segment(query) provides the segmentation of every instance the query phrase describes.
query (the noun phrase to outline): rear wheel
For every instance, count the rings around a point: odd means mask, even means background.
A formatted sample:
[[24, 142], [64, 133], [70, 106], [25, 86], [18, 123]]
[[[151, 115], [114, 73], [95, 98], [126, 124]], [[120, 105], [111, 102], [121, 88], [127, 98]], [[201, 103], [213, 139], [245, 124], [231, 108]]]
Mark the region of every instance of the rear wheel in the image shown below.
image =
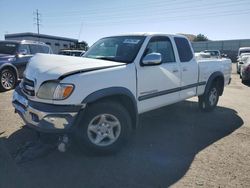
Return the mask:
[[199, 108], [203, 111], [208, 112], [214, 110], [214, 109], [217, 105], [219, 99], [219, 95], [218, 88], [217, 84], [213, 84], [209, 89], [209, 91], [205, 94], [201, 96], [199, 96]]
[[243, 79], [241, 80], [243, 84], [249, 84], [250, 82], [250, 80], [245, 80]]
[[95, 104], [90, 105], [87, 110], [79, 124], [75, 132], [76, 141], [81, 148], [86, 148], [91, 151], [97, 153], [111, 153], [119, 150], [122, 146], [127, 140], [129, 136], [129, 133], [131, 129], [131, 119], [126, 109], [120, 104], [115, 102], [109, 101], [99, 102]]
[[6, 68], [8, 69], [4, 69], [0, 71], [0, 91], [7, 91], [12, 89], [15, 88], [17, 82], [17, 78], [16, 74], [13, 70]]

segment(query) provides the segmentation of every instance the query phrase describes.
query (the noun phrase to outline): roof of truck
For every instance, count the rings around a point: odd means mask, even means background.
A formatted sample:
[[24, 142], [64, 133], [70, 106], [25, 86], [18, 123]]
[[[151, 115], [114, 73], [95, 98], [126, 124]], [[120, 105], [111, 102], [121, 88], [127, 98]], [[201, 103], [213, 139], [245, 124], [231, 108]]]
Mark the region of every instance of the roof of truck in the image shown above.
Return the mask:
[[158, 32], [136, 32], [134, 33], [127, 33], [115, 35], [113, 36], [147, 36], [162, 35], [170, 36], [174, 37], [172, 36], [177, 36], [187, 38], [183, 35], [177, 34], [170, 34]]

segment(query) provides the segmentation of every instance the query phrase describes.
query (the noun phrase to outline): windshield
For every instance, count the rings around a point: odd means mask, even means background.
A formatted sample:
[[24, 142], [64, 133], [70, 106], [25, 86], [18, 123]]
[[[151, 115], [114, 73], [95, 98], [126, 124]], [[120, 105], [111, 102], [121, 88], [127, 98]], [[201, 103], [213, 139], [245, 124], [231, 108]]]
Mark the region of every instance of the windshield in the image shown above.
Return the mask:
[[219, 52], [217, 51], [213, 51], [205, 50], [205, 53], [208, 53], [212, 56], [219, 56]]
[[57, 54], [63, 55], [67, 55], [70, 56], [70, 52], [68, 51], [61, 51]]
[[4, 54], [15, 55], [17, 50], [18, 44], [16, 43], [4, 42], [0, 42], [0, 54]]
[[110, 37], [101, 39], [94, 44], [85, 54], [83, 57], [99, 59], [129, 63], [133, 62], [145, 38], [145, 36], [118, 36], [116, 37]]
[[239, 54], [240, 55], [244, 53], [250, 53], [250, 50], [241, 50]]
[[242, 53], [240, 56], [240, 57], [249, 56], [250, 56], [250, 53]]

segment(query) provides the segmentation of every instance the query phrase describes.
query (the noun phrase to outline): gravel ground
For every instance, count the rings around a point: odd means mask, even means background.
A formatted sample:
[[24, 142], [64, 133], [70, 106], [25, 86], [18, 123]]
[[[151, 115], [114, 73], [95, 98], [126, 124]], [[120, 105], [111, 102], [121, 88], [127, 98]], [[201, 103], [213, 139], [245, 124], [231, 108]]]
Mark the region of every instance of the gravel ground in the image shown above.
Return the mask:
[[14, 112], [11, 102], [12, 91], [0, 94], [0, 188], [24, 187], [49, 188], [59, 187], [84, 188], [129, 187], [138, 188], [189, 187], [250, 187], [250, 87], [242, 84], [237, 73], [232, 74], [233, 81], [225, 90], [224, 94], [220, 99], [218, 107], [213, 113], [203, 113], [199, 112], [196, 98], [162, 108], [145, 114], [141, 117], [140, 126], [131, 139], [121, 152], [110, 156], [93, 156], [81, 152], [73, 144], [65, 154], [54, 150], [34, 160], [19, 164], [14, 159], [15, 152], [28, 141], [36, 140], [36, 133], [30, 129], [22, 128], [24, 124]]

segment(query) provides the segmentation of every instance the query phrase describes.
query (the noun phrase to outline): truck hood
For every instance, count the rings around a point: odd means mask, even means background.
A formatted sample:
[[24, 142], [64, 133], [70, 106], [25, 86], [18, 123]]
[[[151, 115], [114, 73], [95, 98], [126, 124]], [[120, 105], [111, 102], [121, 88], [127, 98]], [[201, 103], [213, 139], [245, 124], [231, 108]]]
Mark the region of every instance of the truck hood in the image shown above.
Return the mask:
[[29, 62], [25, 71], [25, 77], [29, 79], [39, 81], [37, 82], [42, 82], [46, 80], [50, 80], [61, 79], [69, 75], [75, 74], [78, 73], [85, 72], [102, 69], [118, 66], [125, 65], [125, 63], [108, 61], [106, 60], [93, 59], [80, 57], [76, 57], [60, 55], [42, 54], [36, 54], [35, 56], [31, 58], [30, 62]]

